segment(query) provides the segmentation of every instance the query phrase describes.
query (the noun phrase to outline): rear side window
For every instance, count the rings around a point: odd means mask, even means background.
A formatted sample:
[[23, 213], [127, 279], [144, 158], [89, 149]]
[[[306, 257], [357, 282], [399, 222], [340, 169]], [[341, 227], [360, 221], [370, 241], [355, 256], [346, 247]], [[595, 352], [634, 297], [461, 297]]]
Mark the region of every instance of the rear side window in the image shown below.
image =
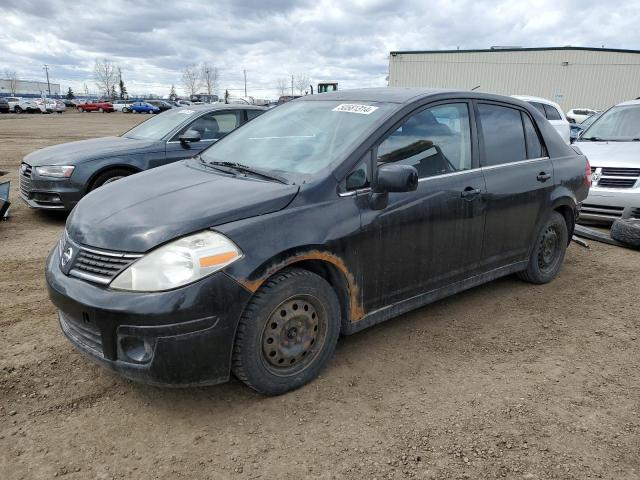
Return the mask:
[[545, 108], [544, 110], [544, 105], [538, 102], [529, 102], [530, 104], [536, 108], [546, 117]]
[[261, 110], [246, 110], [247, 117], [247, 121], [249, 121], [257, 117], [263, 113], [265, 112]]
[[530, 117], [525, 112], [521, 112], [525, 133], [527, 154], [527, 158], [531, 159], [545, 157], [545, 151], [537, 131]]
[[520, 111], [509, 107], [487, 104], [479, 104], [478, 107], [484, 145], [484, 157], [482, 161], [482, 166], [491, 166], [527, 159], [524, 129]]
[[552, 106], [544, 104], [544, 109], [547, 120], [562, 120], [562, 116], [560, 114], [557, 109]]

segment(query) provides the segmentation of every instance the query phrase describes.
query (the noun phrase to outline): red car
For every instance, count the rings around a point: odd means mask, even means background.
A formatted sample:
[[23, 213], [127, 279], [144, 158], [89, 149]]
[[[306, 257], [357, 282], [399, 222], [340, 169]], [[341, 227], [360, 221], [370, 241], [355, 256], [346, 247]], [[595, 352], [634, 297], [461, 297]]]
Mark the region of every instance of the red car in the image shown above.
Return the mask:
[[78, 104], [77, 107], [78, 112], [89, 112], [93, 111], [106, 112], [113, 112], [114, 110], [112, 103], [104, 101], [99, 101], [91, 102], [93, 101], [89, 101], [82, 103]]

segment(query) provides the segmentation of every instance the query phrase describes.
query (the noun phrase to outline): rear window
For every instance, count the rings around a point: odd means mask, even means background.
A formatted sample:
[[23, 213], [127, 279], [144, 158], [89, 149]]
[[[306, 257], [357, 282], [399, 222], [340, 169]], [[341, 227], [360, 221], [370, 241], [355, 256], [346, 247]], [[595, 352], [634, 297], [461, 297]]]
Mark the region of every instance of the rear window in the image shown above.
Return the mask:
[[502, 106], [489, 104], [479, 104], [478, 107], [484, 145], [484, 153], [483, 166], [490, 166], [523, 160], [527, 158], [524, 130], [520, 110]]
[[552, 106], [544, 104], [544, 109], [547, 120], [562, 120], [562, 117], [558, 110]]
[[247, 115], [247, 119], [248, 121], [253, 119], [265, 112], [262, 110], [246, 110]]

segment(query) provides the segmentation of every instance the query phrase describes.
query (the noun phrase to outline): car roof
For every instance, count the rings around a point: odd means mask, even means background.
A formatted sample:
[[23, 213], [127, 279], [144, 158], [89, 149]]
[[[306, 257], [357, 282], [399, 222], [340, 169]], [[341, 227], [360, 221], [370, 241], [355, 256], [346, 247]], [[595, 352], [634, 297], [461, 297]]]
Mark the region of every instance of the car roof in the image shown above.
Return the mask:
[[517, 98], [521, 100], [529, 102], [530, 101], [547, 104], [559, 108], [558, 104], [550, 100], [540, 97], [531, 96], [523, 95], [512, 95], [513, 98]]
[[636, 100], [631, 100], [619, 103], [615, 106], [624, 105], [640, 105], [640, 99], [634, 99]]
[[252, 105], [234, 104], [216, 103], [214, 104], [208, 104], [192, 105], [176, 108], [175, 110], [183, 109], [187, 110], [191, 110], [199, 112], [206, 111], [210, 111], [230, 109], [234, 109], [234, 110], [239, 108], [243, 109], [258, 110], [266, 110], [266, 107]]

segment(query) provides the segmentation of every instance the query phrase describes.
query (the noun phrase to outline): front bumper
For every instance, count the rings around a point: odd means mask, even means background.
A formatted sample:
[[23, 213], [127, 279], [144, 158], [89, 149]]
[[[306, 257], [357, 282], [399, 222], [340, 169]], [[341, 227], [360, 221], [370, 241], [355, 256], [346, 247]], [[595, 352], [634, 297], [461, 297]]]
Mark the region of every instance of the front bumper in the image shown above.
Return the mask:
[[251, 294], [225, 274], [220, 272], [190, 285], [172, 291], [148, 293], [114, 291], [98, 285], [63, 274], [59, 267], [60, 258], [56, 247], [48, 256], [46, 268], [46, 279], [51, 300], [59, 310], [59, 322], [64, 333], [77, 349], [94, 361], [133, 380], [164, 386], [189, 386], [217, 384], [229, 380], [231, 356], [236, 327], [241, 314]]
[[20, 195], [22, 199], [30, 208], [52, 210], [56, 210], [71, 211], [84, 194], [84, 186], [75, 184], [72, 179], [61, 179], [55, 180], [38, 178], [35, 174], [34, 169], [30, 168], [29, 173], [18, 172], [20, 183]]
[[592, 187], [586, 200], [584, 200], [580, 214], [580, 220], [585, 221], [603, 223], [611, 223], [617, 219], [622, 218], [635, 218], [640, 219], [640, 187], [625, 189], [617, 189]]

